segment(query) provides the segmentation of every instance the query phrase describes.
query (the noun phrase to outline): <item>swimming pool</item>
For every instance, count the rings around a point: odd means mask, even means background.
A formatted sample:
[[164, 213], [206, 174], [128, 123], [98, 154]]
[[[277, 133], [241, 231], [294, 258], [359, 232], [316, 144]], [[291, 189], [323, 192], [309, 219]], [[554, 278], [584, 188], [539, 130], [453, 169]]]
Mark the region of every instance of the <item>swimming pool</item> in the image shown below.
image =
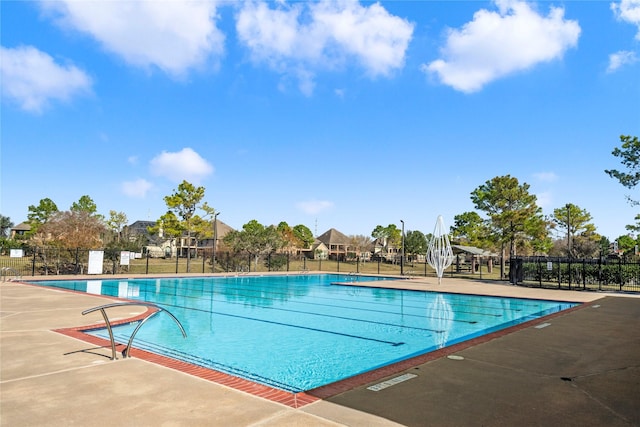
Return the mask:
[[[400, 290], [339, 284], [348, 281], [382, 280], [386, 278], [330, 274], [304, 274], [300, 275], [98, 280], [80, 281], [44, 281], [31, 283], [155, 303], [167, 309], [179, 319], [188, 334], [184, 340], [170, 316], [156, 316], [141, 328], [134, 341], [135, 347], [227, 373], [290, 392], [306, 391], [454, 344], [575, 306], [574, 303]], [[117, 342], [126, 343], [136, 324], [113, 328]], [[96, 330], [88, 333], [107, 338], [107, 330]]]

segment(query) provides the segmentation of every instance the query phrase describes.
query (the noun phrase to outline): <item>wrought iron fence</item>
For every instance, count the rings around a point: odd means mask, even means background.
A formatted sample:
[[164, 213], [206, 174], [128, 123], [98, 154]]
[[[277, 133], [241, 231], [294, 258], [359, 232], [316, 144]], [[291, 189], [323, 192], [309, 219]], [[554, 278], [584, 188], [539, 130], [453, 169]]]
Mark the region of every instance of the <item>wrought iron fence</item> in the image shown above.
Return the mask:
[[[224, 251], [213, 252], [212, 248], [199, 248], [191, 252], [189, 258], [183, 257], [157, 256], [153, 253], [136, 253], [114, 248], [102, 249], [102, 265], [99, 274], [165, 274], [210, 273], [287, 272], [300, 272], [319, 271], [343, 273], [375, 274], [435, 277], [435, 271], [423, 261], [406, 260], [402, 263], [398, 260], [387, 262], [381, 259], [364, 261], [360, 259], [312, 259], [297, 253], [274, 253], [257, 256], [245, 253], [238, 254]], [[71, 249], [63, 249], [52, 247], [24, 247], [20, 256], [0, 256], [0, 268], [5, 267], [10, 268], [22, 276], [67, 275], [88, 274], [91, 250], [79, 248]], [[475, 278], [500, 280], [499, 269], [490, 265], [474, 264], [474, 268], [469, 268], [458, 259], [445, 273], [445, 277]]]
[[611, 291], [627, 291], [636, 292], [640, 291], [640, 262], [619, 258], [578, 259], [554, 257], [512, 257], [510, 261], [510, 270], [509, 279], [512, 284], [550, 288], [582, 290]]

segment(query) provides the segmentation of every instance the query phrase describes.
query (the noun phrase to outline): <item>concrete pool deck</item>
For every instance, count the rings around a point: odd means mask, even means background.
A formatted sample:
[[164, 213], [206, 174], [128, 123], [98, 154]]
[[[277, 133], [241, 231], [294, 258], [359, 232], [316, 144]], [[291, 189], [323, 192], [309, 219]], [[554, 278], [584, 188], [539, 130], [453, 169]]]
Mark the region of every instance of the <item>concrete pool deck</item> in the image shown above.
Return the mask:
[[[510, 331], [441, 352], [431, 360], [416, 364], [333, 395], [326, 389], [318, 394], [323, 398], [297, 409], [137, 358], [110, 360], [111, 351], [52, 331], [102, 322], [100, 314], [81, 316], [83, 310], [110, 302], [115, 299], [7, 282], [0, 283], [0, 426], [48, 425], [56, 426], [109, 424], [147, 426], [165, 425], [214, 426], [410, 426], [530, 425], [623, 426], [640, 425], [640, 299], [636, 296], [573, 291], [548, 290], [444, 278], [440, 286], [434, 278], [387, 282], [383, 285], [426, 290], [583, 302], [583, 307], [530, 323]], [[110, 317], [129, 318], [145, 310], [140, 307], [124, 307], [110, 313]], [[375, 392], [366, 387], [383, 383]], [[41, 281], [45, 277], [24, 278]]]

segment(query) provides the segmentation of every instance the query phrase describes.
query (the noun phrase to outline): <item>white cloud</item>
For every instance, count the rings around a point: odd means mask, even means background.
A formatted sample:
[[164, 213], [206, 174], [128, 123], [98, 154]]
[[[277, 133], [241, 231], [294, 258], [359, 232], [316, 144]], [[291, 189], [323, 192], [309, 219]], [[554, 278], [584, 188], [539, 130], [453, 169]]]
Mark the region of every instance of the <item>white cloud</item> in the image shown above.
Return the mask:
[[533, 176], [538, 180], [544, 182], [552, 182], [556, 181], [558, 177], [557, 176], [554, 172], [541, 172], [537, 173], [534, 173]]
[[635, 52], [631, 51], [620, 51], [609, 55], [609, 64], [607, 70], [608, 74], [614, 72], [618, 69], [624, 65], [635, 63], [638, 59]]
[[526, 2], [514, 0], [495, 0], [498, 11], [479, 10], [474, 14], [474, 18], [460, 29], [449, 29], [445, 46], [441, 50], [443, 58], [421, 66], [424, 72], [436, 75], [441, 82], [463, 92], [469, 93], [481, 90], [487, 83], [515, 72], [528, 69], [539, 63], [561, 58], [567, 49], [576, 46], [581, 30], [577, 22], [564, 19], [564, 9], [552, 7], [546, 17], [539, 14]]
[[640, 40], [640, 0], [623, 0], [618, 3], [611, 3], [610, 7], [618, 19], [625, 21], [638, 27], [638, 32], [635, 37], [638, 40]]
[[129, 64], [145, 68], [154, 66], [175, 77], [182, 77], [190, 68], [201, 66], [213, 55], [222, 55], [224, 48], [224, 35], [215, 27], [216, 11], [216, 3], [212, 1], [89, 1], [65, 0], [61, 1], [41, 1], [44, 10], [52, 14], [61, 25], [91, 35], [107, 50], [121, 57]]
[[190, 148], [185, 148], [178, 152], [163, 152], [151, 160], [150, 164], [152, 173], [157, 176], [162, 176], [174, 182], [181, 182], [183, 179], [193, 183], [198, 183], [205, 177], [213, 173], [213, 167], [204, 159], [200, 155]]
[[296, 204], [297, 208], [305, 213], [310, 215], [314, 215], [332, 208], [334, 205], [334, 203], [329, 201], [309, 200], [311, 201], [303, 201]]
[[0, 82], [2, 95], [17, 103], [23, 110], [35, 113], [41, 113], [51, 100], [67, 101], [74, 96], [91, 91], [92, 79], [83, 71], [72, 64], [59, 64], [49, 55], [31, 46], [23, 46], [15, 48], [0, 47]]
[[144, 198], [148, 192], [153, 186], [152, 184], [144, 179], [138, 179], [134, 181], [126, 181], [122, 183], [121, 188], [122, 192], [126, 195], [130, 197], [137, 198]]
[[356, 57], [362, 64], [371, 76], [387, 76], [404, 65], [405, 53], [412, 36], [414, 25], [403, 19], [390, 15], [378, 2], [365, 7], [353, 1], [337, 2], [322, 1], [311, 6], [315, 24], [321, 28], [327, 33], [327, 38], [332, 40], [347, 53]]
[[296, 79], [302, 92], [310, 96], [314, 88], [315, 71], [320, 70], [330, 70], [342, 66], [349, 60], [359, 63], [370, 77], [389, 76], [404, 65], [406, 51], [413, 32], [413, 23], [388, 13], [378, 2], [366, 7], [352, 0], [322, 1], [314, 3], [301, 2], [288, 5], [280, 1], [272, 8], [265, 2], [246, 2], [237, 14], [236, 28], [241, 42], [246, 45], [254, 62], [264, 63], [277, 72]]

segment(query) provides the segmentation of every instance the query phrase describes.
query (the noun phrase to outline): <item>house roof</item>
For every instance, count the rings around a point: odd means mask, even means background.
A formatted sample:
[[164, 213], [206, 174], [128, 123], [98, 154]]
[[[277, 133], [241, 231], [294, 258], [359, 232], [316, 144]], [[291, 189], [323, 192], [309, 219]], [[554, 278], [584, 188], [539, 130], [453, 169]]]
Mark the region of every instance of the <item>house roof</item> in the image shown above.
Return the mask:
[[344, 245], [348, 245], [352, 242], [349, 237], [337, 230], [332, 228], [327, 231], [321, 235], [316, 238], [329, 247], [332, 244]]
[[474, 255], [493, 255], [488, 251], [486, 251], [483, 249], [471, 246], [457, 245], [451, 245], [452, 249], [454, 249], [454, 252], [462, 252]]
[[217, 235], [218, 239], [222, 239], [225, 235], [234, 230], [234, 229], [222, 221], [218, 220], [216, 220], [217, 224], [216, 223], [217, 231]]
[[145, 228], [149, 226], [153, 226], [156, 225], [156, 221], [138, 220], [129, 225], [129, 228]]
[[325, 251], [325, 253], [328, 249], [326, 245], [322, 242], [320, 240], [316, 239], [313, 244], [311, 248], [314, 251], [320, 249], [318, 250]]
[[27, 223], [25, 222], [23, 222], [11, 228], [12, 231], [29, 231], [31, 230], [31, 226]]

